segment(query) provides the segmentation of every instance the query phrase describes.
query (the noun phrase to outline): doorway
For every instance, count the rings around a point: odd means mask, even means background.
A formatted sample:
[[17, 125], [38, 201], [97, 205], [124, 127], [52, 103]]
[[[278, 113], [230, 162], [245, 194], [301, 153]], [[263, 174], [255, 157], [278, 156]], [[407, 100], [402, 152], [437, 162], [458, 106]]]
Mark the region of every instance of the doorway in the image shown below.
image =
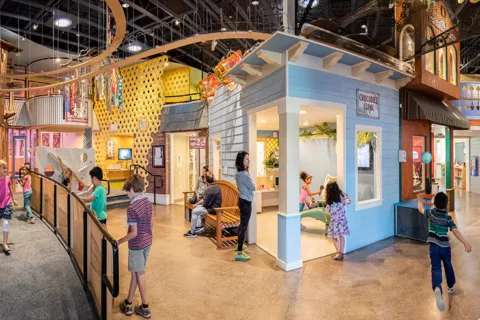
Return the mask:
[[[255, 112], [256, 125], [255, 129], [256, 135], [255, 156], [250, 158], [255, 161], [256, 175], [256, 221], [257, 239], [256, 244], [271, 255], [277, 258], [278, 248], [278, 227], [279, 193], [282, 183], [279, 179], [279, 160], [281, 153], [279, 140], [280, 134], [278, 108], [272, 107]], [[344, 156], [343, 146], [344, 110], [325, 106], [314, 106], [302, 105], [300, 109], [298, 137], [299, 141], [299, 160], [300, 170], [306, 172], [313, 177], [312, 182], [309, 186], [312, 192], [319, 191], [321, 185], [337, 178], [343, 188]], [[320, 207], [301, 211], [301, 242], [301, 252], [302, 260], [306, 261], [326, 256], [337, 252], [332, 240], [325, 235], [327, 231], [324, 204], [324, 192], [318, 195], [313, 196], [317, 203], [321, 203]], [[300, 187], [305, 183], [300, 180]], [[337, 137], [336, 133], [337, 129], [339, 133]], [[299, 196], [301, 190], [297, 190]]]
[[22, 166], [26, 163], [27, 163], [27, 137], [25, 136], [14, 136], [13, 139], [13, 148], [14, 152], [13, 157], [14, 157], [13, 166], [14, 177], [17, 178], [19, 175], [19, 171]]

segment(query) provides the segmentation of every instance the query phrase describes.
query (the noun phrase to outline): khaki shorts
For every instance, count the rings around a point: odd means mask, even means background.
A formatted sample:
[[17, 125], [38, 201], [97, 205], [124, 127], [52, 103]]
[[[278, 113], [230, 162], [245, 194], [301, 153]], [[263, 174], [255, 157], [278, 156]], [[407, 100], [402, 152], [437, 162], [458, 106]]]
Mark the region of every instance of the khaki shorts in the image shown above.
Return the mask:
[[151, 246], [149, 246], [145, 248], [140, 250], [130, 250], [129, 248], [128, 265], [128, 271], [131, 272], [141, 272], [145, 270], [147, 260]]

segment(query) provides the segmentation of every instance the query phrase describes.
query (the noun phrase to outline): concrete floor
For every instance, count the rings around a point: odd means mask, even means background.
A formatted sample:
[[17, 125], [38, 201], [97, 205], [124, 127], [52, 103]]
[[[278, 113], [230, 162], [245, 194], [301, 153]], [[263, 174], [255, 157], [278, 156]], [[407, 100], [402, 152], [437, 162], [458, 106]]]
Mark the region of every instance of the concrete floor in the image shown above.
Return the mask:
[[[147, 278], [153, 319], [412, 319], [424, 320], [435, 319], [475, 320], [480, 317], [480, 273], [480, 251], [480, 198], [475, 195], [462, 193], [463, 201], [457, 201], [456, 221], [460, 229], [473, 245], [473, 252], [469, 254], [464, 253], [462, 244], [452, 239], [453, 261], [457, 277], [456, 291], [450, 312], [441, 314], [437, 311], [431, 289], [428, 245], [405, 239], [388, 239], [348, 254], [343, 263], [334, 261], [329, 257], [306, 262], [303, 269], [287, 273], [276, 267], [274, 258], [254, 245], [247, 250], [253, 259], [246, 263], [233, 262], [234, 250], [217, 250], [208, 238], [187, 239], [182, 236], [189, 226], [183, 217], [183, 209], [179, 206], [156, 206], [154, 217], [154, 241], [147, 266]], [[109, 230], [116, 238], [122, 236], [126, 230], [126, 217], [124, 209], [116, 209], [108, 212]], [[130, 277], [127, 270], [127, 244], [120, 248], [121, 272], [121, 294], [117, 302], [126, 297]], [[113, 319], [127, 319], [115, 308]], [[137, 292], [134, 302], [139, 303], [140, 298]]]
[[[334, 254], [336, 251], [332, 240], [325, 235], [325, 223], [316, 220], [312, 218], [304, 218], [301, 223], [307, 228], [301, 231], [301, 254], [303, 262]], [[275, 257], [277, 256], [278, 247], [278, 210], [273, 210], [269, 208], [271, 210], [267, 210], [257, 215], [257, 245]]]

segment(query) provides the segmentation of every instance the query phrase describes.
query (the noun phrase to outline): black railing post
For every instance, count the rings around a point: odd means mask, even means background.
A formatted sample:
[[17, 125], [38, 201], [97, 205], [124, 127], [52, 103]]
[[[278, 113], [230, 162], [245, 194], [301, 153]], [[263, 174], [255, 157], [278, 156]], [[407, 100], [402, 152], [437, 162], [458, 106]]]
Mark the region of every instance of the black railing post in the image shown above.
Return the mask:
[[107, 276], [107, 242], [105, 238], [106, 237], [102, 237], [101, 244], [101, 279], [102, 277], [101, 286], [101, 318], [102, 320], [106, 320], [107, 318], [107, 287], [105, 282], [103, 278]]
[[83, 260], [83, 273], [85, 285], [88, 287], [88, 271], [87, 273], [88, 265], [88, 260], [87, 262], [88, 254], [88, 241], [87, 236], [88, 238], [87, 215], [87, 211], [83, 211], [83, 245], [84, 249]]
[[40, 208], [39, 209], [40, 219], [43, 220], [43, 178], [40, 178], [40, 205], [39, 203]]
[[57, 186], [58, 185], [54, 184], [54, 205], [53, 203], [54, 209], [53, 207], [54, 213], [54, 233], [57, 234]]
[[153, 189], [154, 195], [154, 204], [156, 204], [156, 178], [154, 175], [153, 179], [154, 185]]
[[71, 196], [69, 192], [67, 195], [67, 229], [68, 227], [67, 234], [67, 244], [69, 249], [71, 249]]

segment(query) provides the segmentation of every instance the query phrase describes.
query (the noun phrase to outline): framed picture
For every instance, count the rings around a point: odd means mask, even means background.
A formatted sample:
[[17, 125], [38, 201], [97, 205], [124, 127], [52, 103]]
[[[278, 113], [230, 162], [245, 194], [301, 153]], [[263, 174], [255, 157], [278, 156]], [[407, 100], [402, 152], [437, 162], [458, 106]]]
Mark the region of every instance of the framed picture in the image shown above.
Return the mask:
[[52, 138], [53, 136], [53, 148], [60, 148], [61, 146], [61, 134], [59, 133], [53, 133]]
[[49, 147], [50, 147], [50, 133], [42, 133], [41, 138], [42, 136], [42, 146]]
[[107, 142], [107, 154], [106, 159], [109, 160], [114, 160], [115, 158], [115, 140], [112, 139]]
[[158, 145], [156, 146], [152, 146], [152, 167], [157, 168], [165, 168], [165, 146], [163, 145]]

